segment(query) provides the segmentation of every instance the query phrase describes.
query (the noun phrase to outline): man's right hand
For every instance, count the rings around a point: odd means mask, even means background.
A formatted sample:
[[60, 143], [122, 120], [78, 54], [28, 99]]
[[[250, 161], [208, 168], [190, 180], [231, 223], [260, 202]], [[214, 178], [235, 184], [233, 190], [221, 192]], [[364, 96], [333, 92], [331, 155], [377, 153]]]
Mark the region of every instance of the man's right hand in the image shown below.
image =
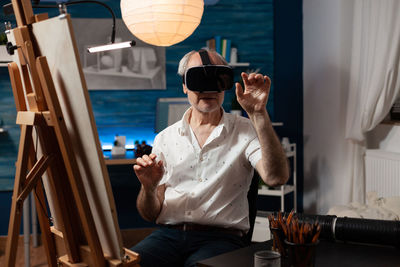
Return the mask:
[[158, 184], [162, 177], [164, 172], [163, 163], [160, 159], [157, 163], [156, 158], [157, 157], [154, 153], [149, 155], [145, 155], [136, 159], [136, 164], [133, 168], [139, 180], [144, 188], [148, 192], [155, 192], [156, 188], [157, 188]]

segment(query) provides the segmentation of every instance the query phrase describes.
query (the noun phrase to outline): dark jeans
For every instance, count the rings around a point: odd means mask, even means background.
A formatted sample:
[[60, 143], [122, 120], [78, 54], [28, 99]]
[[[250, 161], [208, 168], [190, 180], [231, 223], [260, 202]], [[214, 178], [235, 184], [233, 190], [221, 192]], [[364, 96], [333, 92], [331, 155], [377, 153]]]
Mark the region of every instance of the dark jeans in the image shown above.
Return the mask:
[[140, 266], [145, 267], [165, 267], [172, 266], [176, 267], [181, 266], [190, 267], [195, 266], [198, 261], [240, 248], [246, 246], [241, 237], [230, 234], [216, 232], [184, 231], [162, 227], [156, 230], [142, 241], [130, 249], [140, 254]]

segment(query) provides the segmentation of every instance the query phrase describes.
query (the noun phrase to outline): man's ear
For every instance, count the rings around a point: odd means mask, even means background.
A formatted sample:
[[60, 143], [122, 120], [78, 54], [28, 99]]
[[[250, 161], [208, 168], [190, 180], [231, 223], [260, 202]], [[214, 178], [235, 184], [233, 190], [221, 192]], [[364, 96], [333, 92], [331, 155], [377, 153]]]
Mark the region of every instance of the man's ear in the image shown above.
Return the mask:
[[185, 93], [186, 95], [188, 90], [185, 84], [182, 84], [183, 91], [184, 95]]

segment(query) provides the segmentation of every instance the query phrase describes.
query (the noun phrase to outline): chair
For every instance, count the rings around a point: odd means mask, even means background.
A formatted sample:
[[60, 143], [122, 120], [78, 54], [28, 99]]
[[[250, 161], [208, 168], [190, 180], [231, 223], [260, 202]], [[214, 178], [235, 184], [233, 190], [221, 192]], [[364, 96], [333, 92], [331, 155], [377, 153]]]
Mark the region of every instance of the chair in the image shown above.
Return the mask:
[[249, 218], [250, 228], [247, 234], [243, 237], [246, 244], [250, 245], [251, 243], [254, 227], [257, 211], [257, 204], [258, 188], [260, 176], [255, 169], [254, 173], [250, 187], [247, 195], [249, 207]]

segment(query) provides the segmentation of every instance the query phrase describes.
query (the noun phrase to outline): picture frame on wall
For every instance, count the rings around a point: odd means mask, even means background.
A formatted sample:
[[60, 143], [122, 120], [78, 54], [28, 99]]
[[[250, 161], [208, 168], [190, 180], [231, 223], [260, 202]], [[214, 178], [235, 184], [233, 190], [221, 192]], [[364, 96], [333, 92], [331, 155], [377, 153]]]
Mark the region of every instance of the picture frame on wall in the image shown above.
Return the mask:
[[121, 19], [116, 19], [116, 35], [115, 42], [129, 41], [133, 40], [137, 43], [134, 47], [90, 54], [86, 51], [88, 47], [110, 43], [112, 23], [111, 19], [96, 19], [81, 18], [77, 19], [72, 19], [72, 23], [79, 52], [82, 68], [86, 81], [89, 90], [144, 90], [148, 89], [153, 90], [166, 90], [165, 48], [147, 44], [134, 37], [129, 31]]

